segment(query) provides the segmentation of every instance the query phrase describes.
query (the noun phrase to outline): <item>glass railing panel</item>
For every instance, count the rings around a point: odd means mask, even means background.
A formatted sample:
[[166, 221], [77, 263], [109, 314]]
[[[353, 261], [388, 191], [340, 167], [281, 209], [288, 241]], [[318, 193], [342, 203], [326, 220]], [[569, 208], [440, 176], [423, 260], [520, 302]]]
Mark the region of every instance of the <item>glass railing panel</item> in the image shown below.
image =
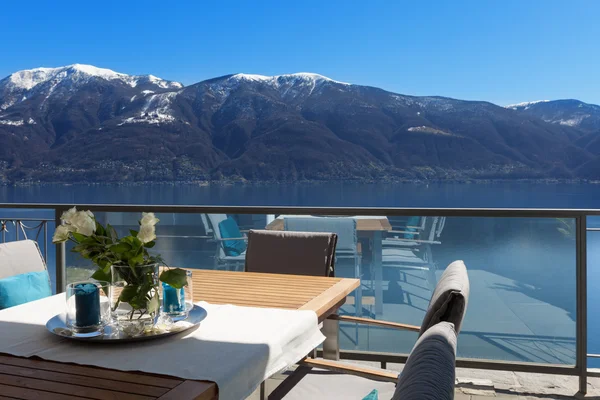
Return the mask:
[[[461, 258], [467, 265], [471, 286], [469, 305], [459, 340], [458, 356], [471, 358], [573, 365], [575, 360], [576, 282], [576, 248], [573, 219], [561, 220], [553, 218], [486, 218], [373, 216], [353, 217], [356, 226], [341, 228], [340, 217], [322, 216], [314, 218], [320, 225], [306, 225], [306, 230], [334, 231], [340, 236], [335, 267], [336, 277], [361, 277], [361, 290], [350, 294], [339, 313], [418, 325], [423, 320], [432, 292], [444, 269], [451, 262]], [[229, 217], [235, 220], [243, 237], [247, 229], [279, 229], [298, 230], [285, 220], [294, 216], [160, 213], [156, 245], [151, 251], [161, 254], [168, 264], [186, 268], [219, 269], [242, 271], [244, 267], [244, 254], [234, 258], [223, 249], [219, 223]], [[342, 323], [340, 341], [342, 350], [409, 353], [417, 338], [417, 333], [385, 329], [379, 327]], [[122, 236], [131, 229], [136, 229], [141, 213], [95, 213], [101, 223], [110, 222]], [[91, 274], [92, 266], [68, 252], [67, 261], [69, 280]]]
[[[600, 230], [595, 230], [600, 228], [600, 216], [587, 217], [587, 225], [588, 229], [587, 238], [587, 288], [588, 310], [588, 354], [600, 354], [600, 316], [597, 311], [597, 305], [600, 304]], [[590, 357], [588, 360], [588, 367], [593, 368], [600, 368], [600, 358]]]

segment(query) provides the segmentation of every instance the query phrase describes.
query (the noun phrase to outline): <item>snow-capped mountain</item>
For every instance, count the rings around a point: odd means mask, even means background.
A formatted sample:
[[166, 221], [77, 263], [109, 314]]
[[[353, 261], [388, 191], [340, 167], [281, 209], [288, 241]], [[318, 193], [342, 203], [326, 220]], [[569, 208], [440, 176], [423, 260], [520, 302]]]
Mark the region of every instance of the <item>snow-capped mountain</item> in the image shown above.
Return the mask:
[[73, 92], [83, 86], [103, 82], [130, 88], [137, 88], [143, 90], [175, 90], [184, 87], [180, 83], [163, 80], [152, 75], [133, 76], [115, 72], [111, 70], [82, 64], [74, 64], [69, 66], [54, 68], [40, 68], [19, 71], [12, 74], [4, 79], [0, 80], [0, 110], [5, 110], [14, 105], [34, 97], [43, 96], [47, 98], [54, 95], [64, 95], [69, 92]]
[[[74, 65], [60, 68], [40, 68], [17, 72], [0, 81], [0, 180], [87, 181], [184, 180], [230, 177], [251, 180], [345, 179], [436, 179], [578, 177], [587, 164], [597, 161], [600, 178], [600, 139], [596, 147], [593, 131], [586, 126], [597, 106], [554, 102], [529, 102], [504, 108], [487, 102], [396, 94], [377, 88], [340, 82], [311, 72], [272, 76], [245, 74], [226, 75], [186, 86], [151, 76], [132, 76], [90, 66]], [[583, 119], [578, 124], [562, 123], [577, 115]], [[552, 115], [539, 109], [550, 110], [556, 107]]]
[[592, 104], [585, 103], [578, 100], [567, 99], [565, 100], [558, 100], [550, 101], [548, 100], [523, 103], [507, 106], [507, 108], [526, 113], [528, 115], [537, 117], [547, 122], [567, 126], [576, 127], [587, 132], [600, 132], [600, 106]]

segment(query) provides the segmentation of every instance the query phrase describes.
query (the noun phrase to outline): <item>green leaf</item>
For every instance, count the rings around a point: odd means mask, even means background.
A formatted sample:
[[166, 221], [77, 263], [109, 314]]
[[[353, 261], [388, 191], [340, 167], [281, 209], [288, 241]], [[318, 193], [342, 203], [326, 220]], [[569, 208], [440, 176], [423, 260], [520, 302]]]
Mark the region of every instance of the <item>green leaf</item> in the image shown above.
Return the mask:
[[136, 285], [128, 285], [123, 288], [123, 289], [119, 297], [119, 300], [123, 302], [129, 303], [134, 299], [137, 297], [139, 287]]
[[131, 235], [131, 236], [136, 237], [137, 237], [138, 233], [138, 231], [132, 230], [130, 229], [129, 231]]
[[[110, 270], [107, 274], [103, 269], [97, 269], [91, 276], [91, 278], [96, 280], [110, 283], [112, 282], [111, 277]], [[102, 288], [106, 296], [109, 296], [108, 287], [108, 286], [103, 285]]]
[[95, 221], [96, 223], [96, 235], [101, 236], [105, 236], [105, 230], [103, 226], [97, 221]]
[[160, 274], [160, 281], [168, 284], [173, 287], [177, 289], [184, 287], [187, 283], [187, 274], [185, 270], [178, 268], [173, 269], [169, 269], [164, 271]]
[[121, 254], [129, 251], [133, 248], [132, 247], [131, 245], [127, 243], [122, 242], [117, 244], [109, 246], [110, 251], [116, 254]]
[[151, 242], [146, 243], [145, 242], [144, 247], [149, 248], [153, 248], [155, 245], [155, 241], [151, 241]]
[[86, 240], [88, 237], [79, 233], [73, 232], [72, 231], [72, 235], [75, 240], [80, 243]]
[[134, 266], [143, 264], [144, 261], [143, 254], [138, 254], [128, 260], [130, 267], [134, 267]]
[[101, 268], [97, 270], [91, 276], [92, 279], [95, 279], [100, 281], [104, 281], [111, 282], [111, 278], [110, 269], [107, 274], [107, 272], [103, 269]]

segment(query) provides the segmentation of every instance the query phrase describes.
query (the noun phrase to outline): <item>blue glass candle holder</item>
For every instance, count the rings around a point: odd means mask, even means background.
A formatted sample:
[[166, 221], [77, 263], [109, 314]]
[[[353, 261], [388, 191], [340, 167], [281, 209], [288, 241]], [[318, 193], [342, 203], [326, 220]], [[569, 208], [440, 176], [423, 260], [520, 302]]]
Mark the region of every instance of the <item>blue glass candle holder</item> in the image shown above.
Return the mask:
[[187, 284], [183, 287], [178, 289], [173, 287], [168, 284], [163, 282], [161, 286], [162, 290], [162, 313], [166, 314], [175, 319], [181, 319], [186, 318], [193, 305], [193, 301], [191, 271], [186, 271], [187, 275]]
[[107, 282], [89, 281], [68, 284], [66, 290], [66, 324], [70, 327], [73, 334], [83, 336], [94, 336], [102, 334], [103, 328], [106, 323], [109, 312], [109, 299], [106, 292], [109, 286]]

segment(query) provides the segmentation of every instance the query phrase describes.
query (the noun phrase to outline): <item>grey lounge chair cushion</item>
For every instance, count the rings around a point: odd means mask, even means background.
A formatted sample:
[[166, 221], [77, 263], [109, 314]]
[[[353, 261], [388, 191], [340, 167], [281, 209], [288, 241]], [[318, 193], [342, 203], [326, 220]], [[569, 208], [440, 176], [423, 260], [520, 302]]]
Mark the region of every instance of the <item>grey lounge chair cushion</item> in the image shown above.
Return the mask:
[[246, 253], [246, 272], [257, 272], [304, 275], [319, 276], [333, 276], [333, 257], [337, 236], [332, 233], [298, 232], [256, 230], [250, 230], [248, 234], [248, 247]]
[[36, 272], [45, 271], [46, 267], [38, 246], [36, 242], [32, 240], [19, 240], [21, 241], [8, 242], [0, 245], [0, 279], [30, 272]]
[[420, 335], [422, 335], [426, 330], [442, 321], [452, 322], [457, 333], [460, 332], [463, 319], [467, 308], [470, 286], [466, 267], [463, 261], [459, 260], [450, 264], [445, 270], [436, 286], [431, 298], [428, 309], [421, 325]]
[[399, 377], [397, 386], [392, 400], [442, 400], [454, 398], [455, 373], [455, 361], [457, 337], [453, 324], [446, 322], [441, 322], [425, 332], [417, 341]]

